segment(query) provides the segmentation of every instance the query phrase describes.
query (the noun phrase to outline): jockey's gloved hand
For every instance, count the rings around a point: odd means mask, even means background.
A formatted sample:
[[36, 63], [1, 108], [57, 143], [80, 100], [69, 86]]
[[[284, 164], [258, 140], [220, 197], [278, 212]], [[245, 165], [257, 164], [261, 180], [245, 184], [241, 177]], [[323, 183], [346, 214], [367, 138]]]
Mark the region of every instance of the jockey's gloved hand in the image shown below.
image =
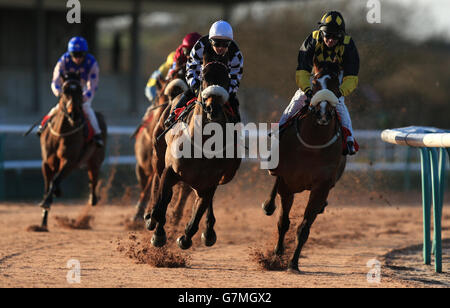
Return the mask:
[[194, 82], [192, 86], [190, 88], [191, 92], [192, 91], [191, 93], [195, 96], [196, 96], [196, 92], [197, 94], [200, 87], [200, 84], [198, 82]]
[[229, 95], [229, 97], [228, 101], [232, 104], [237, 105], [235, 106], [239, 106], [239, 102], [237, 98], [237, 96], [235, 92], [231, 92]]

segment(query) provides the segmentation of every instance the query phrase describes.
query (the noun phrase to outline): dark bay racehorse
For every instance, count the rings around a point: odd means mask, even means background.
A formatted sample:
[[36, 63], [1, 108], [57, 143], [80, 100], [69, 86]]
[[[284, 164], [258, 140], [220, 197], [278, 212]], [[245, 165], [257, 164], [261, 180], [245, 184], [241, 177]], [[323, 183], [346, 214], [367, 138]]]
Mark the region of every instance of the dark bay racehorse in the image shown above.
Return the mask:
[[271, 174], [277, 176], [270, 198], [262, 205], [266, 215], [271, 215], [275, 209], [275, 198], [278, 193], [281, 198], [282, 206], [278, 226], [279, 238], [274, 252], [281, 256], [284, 252], [284, 238], [290, 224], [289, 215], [294, 199], [294, 195], [308, 189], [311, 193], [305, 211], [303, 220], [297, 231], [297, 245], [294, 253], [289, 263], [289, 271], [299, 272], [298, 261], [302, 248], [308, 238], [311, 227], [318, 214], [322, 213], [326, 205], [329, 192], [341, 176], [345, 168], [346, 158], [342, 153], [342, 135], [335, 107], [338, 102], [339, 80], [339, 66], [333, 62], [320, 65], [316, 62], [314, 66], [313, 89], [314, 94], [307, 112], [284, 131], [279, 146], [280, 164], [276, 169], [271, 170]]
[[[176, 78], [170, 81], [164, 81], [160, 90], [154, 106], [147, 111], [144, 122], [140, 127], [139, 131], [136, 135], [135, 150], [136, 162], [136, 174], [141, 190], [139, 200], [136, 206], [136, 211], [133, 221], [142, 221], [144, 218], [144, 214], [146, 206], [149, 201], [151, 194], [151, 190], [153, 178], [156, 172], [152, 165], [152, 156], [155, 155], [154, 150], [154, 143], [157, 136], [153, 136], [153, 132], [164, 110], [173, 99], [187, 89], [186, 83], [182, 79]], [[184, 185], [180, 185], [178, 200], [175, 212], [175, 222], [178, 222], [181, 217], [188, 195], [189, 197], [190, 189]]]
[[[53, 201], [53, 197], [61, 195], [60, 182], [76, 168], [87, 164], [89, 180], [90, 192], [89, 203], [93, 206], [97, 204], [96, 188], [98, 181], [100, 168], [105, 156], [105, 147], [98, 148], [93, 141], [86, 142], [84, 130], [87, 124], [82, 110], [83, 98], [79, 75], [70, 72], [63, 77], [62, 94], [58, 104], [58, 111], [53, 118], [49, 120], [48, 127], [42, 134], [40, 138], [42, 158], [42, 173], [44, 178], [45, 188], [45, 193], [44, 198], [40, 205], [43, 209], [42, 228], [47, 229], [47, 224], [48, 212]], [[107, 133], [107, 128], [102, 114], [96, 113], [97, 118], [102, 132], [102, 138], [106, 143]]]
[[[218, 186], [223, 185], [231, 181], [240, 165], [241, 159], [237, 158], [206, 158], [202, 152], [201, 158], [186, 157], [174, 155], [173, 150], [179, 140], [180, 134], [170, 132], [155, 146], [156, 153], [154, 164], [160, 178], [160, 183], [154, 197], [147, 210], [146, 219], [147, 229], [152, 230], [157, 227], [152, 239], [152, 244], [157, 247], [165, 245], [167, 239], [164, 229], [167, 207], [172, 197], [172, 187], [179, 182], [183, 182], [189, 185], [195, 192], [197, 197], [194, 211], [192, 217], [185, 230], [185, 234], [176, 240], [180, 248], [187, 249], [192, 246], [192, 238], [198, 230], [200, 221], [203, 215], [207, 210], [206, 223], [206, 229], [202, 236], [202, 240], [206, 246], [213, 246], [216, 241], [216, 235], [214, 230], [215, 218], [213, 212], [213, 198]], [[189, 133], [189, 148], [193, 154], [196, 146], [203, 148], [206, 138], [202, 137], [199, 145], [194, 138], [194, 129], [203, 129], [206, 124], [212, 123], [224, 127], [229, 120], [224, 106], [228, 99], [229, 77], [227, 66], [219, 62], [212, 62], [204, 65], [203, 72], [202, 91], [197, 101], [185, 120], [187, 129]], [[164, 129], [163, 123], [171, 111], [171, 107], [167, 107], [155, 131], [155, 135], [160, 134]], [[172, 104], [173, 107], [177, 104], [179, 97], [177, 97]], [[201, 119], [201, 128], [197, 123], [194, 119]]]

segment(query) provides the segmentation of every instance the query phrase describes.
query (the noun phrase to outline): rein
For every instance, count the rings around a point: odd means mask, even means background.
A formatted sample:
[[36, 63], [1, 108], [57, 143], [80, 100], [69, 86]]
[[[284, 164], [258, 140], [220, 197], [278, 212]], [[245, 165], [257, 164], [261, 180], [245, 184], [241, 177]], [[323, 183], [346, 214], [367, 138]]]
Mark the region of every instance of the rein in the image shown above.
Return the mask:
[[66, 137], [74, 134], [81, 130], [83, 127], [84, 129], [85, 124], [84, 121], [81, 125], [70, 131], [65, 133], [60, 133], [54, 130], [51, 124], [51, 122], [48, 123], [48, 124], [50, 131], [54, 136], [59, 137]]
[[[327, 143], [320, 145], [311, 145], [305, 142], [301, 137], [299, 129], [299, 125], [296, 125], [296, 134], [297, 138], [302, 145], [307, 148], [317, 150], [326, 148], [334, 144], [338, 139], [340, 135], [340, 131], [338, 128], [336, 133]], [[305, 118], [307, 114], [297, 119], [296, 123], [298, 124], [301, 119]]]

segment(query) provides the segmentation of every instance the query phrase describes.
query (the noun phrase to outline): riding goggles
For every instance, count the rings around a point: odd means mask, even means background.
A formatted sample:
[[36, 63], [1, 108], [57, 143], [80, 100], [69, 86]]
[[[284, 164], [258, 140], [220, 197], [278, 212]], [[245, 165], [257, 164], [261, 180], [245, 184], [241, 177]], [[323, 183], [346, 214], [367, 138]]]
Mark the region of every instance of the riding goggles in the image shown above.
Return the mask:
[[331, 39], [338, 40], [342, 38], [342, 34], [338, 33], [331, 33], [323, 31], [322, 32], [323, 36], [327, 39]]
[[86, 52], [80, 51], [76, 52], [72, 52], [70, 53], [71, 57], [76, 58], [84, 58], [86, 56]]
[[226, 48], [230, 46], [231, 42], [231, 40], [221, 39], [210, 39], [211, 45], [215, 47], [221, 47]]

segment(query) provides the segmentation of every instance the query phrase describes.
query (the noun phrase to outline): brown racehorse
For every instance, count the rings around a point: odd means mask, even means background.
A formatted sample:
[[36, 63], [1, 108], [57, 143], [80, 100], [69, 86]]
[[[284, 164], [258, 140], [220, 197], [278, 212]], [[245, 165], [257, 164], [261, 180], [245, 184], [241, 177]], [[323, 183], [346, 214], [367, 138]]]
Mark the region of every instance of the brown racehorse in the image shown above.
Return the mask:
[[[214, 230], [215, 218], [213, 212], [213, 197], [218, 186], [230, 182], [233, 178], [241, 163], [241, 158], [223, 158], [213, 157], [208, 158], [202, 153], [201, 157], [195, 158], [185, 157], [176, 155], [172, 149], [176, 148], [179, 136], [171, 131], [156, 146], [155, 168], [160, 176], [160, 184], [152, 201], [149, 205], [145, 219], [148, 230], [156, 229], [151, 242], [156, 247], [164, 246], [167, 240], [164, 228], [166, 221], [167, 206], [172, 198], [172, 187], [179, 182], [183, 182], [189, 185], [196, 193], [196, 205], [191, 219], [185, 229], [185, 234], [176, 240], [180, 248], [187, 249], [192, 246], [192, 238], [198, 230], [198, 225], [203, 215], [207, 210], [206, 223], [206, 229], [202, 236], [202, 240], [206, 246], [213, 246], [216, 241], [216, 235]], [[203, 91], [192, 109], [185, 120], [190, 134], [188, 146], [193, 154], [196, 147], [203, 147], [206, 138], [201, 138], [200, 145], [194, 139], [194, 127], [199, 123], [194, 120], [200, 118], [202, 122], [200, 129], [210, 122], [224, 127], [229, 120], [224, 107], [228, 97], [229, 78], [228, 69], [224, 64], [217, 62], [211, 62], [204, 66], [202, 73], [203, 77], [202, 85]], [[167, 107], [155, 131], [155, 135], [159, 135], [164, 129], [163, 123], [172, 109]], [[179, 98], [176, 98], [171, 105], [175, 106]]]
[[[174, 79], [170, 81], [161, 81], [161, 88], [157, 97], [155, 106], [149, 108], [144, 117], [144, 121], [136, 135], [135, 150], [136, 162], [136, 174], [141, 190], [139, 200], [136, 206], [136, 212], [133, 220], [136, 222], [144, 219], [145, 208], [150, 198], [153, 178], [155, 174], [151, 159], [154, 154], [153, 146], [155, 139], [153, 136], [153, 132], [164, 110], [168, 105], [170, 101], [187, 89], [186, 83], [180, 79]], [[182, 185], [180, 187], [178, 200], [175, 212], [175, 222], [177, 223], [181, 217], [182, 212], [190, 192], [188, 187]]]
[[[70, 73], [64, 76], [64, 82], [62, 88], [62, 95], [58, 103], [59, 109], [53, 118], [49, 120], [48, 127], [42, 134], [40, 138], [42, 157], [42, 169], [45, 185], [45, 193], [44, 198], [40, 205], [43, 209], [42, 228], [47, 229], [48, 212], [53, 201], [53, 196], [59, 196], [61, 192], [60, 187], [60, 182], [76, 168], [86, 164], [88, 171], [90, 191], [89, 203], [94, 207], [97, 203], [98, 199], [96, 195], [96, 189], [101, 165], [105, 156], [105, 147], [98, 148], [93, 141], [86, 143], [84, 133], [86, 123], [82, 108], [83, 101], [82, 88], [78, 74]], [[102, 136], [106, 146], [107, 130], [104, 118], [101, 113], [96, 113], [97, 118], [102, 132]]]
[[309, 190], [310, 194], [309, 200], [305, 210], [303, 221], [299, 226], [297, 232], [297, 245], [294, 253], [289, 263], [289, 271], [299, 272], [298, 261], [302, 248], [308, 238], [311, 227], [318, 214], [322, 213], [326, 205], [329, 192], [341, 176], [345, 168], [346, 158], [342, 153], [342, 135], [335, 107], [338, 101], [337, 94], [339, 90], [339, 66], [334, 63], [327, 63], [321, 66], [315, 61], [313, 83], [313, 97], [308, 111], [283, 132], [279, 146], [279, 165], [276, 169], [271, 170], [271, 174], [277, 176], [270, 198], [262, 205], [266, 215], [272, 215], [275, 209], [275, 198], [278, 192], [281, 198], [282, 206], [278, 224], [279, 239], [275, 249], [275, 254], [281, 256], [284, 252], [284, 238], [290, 224], [289, 215], [294, 199], [294, 194]]

